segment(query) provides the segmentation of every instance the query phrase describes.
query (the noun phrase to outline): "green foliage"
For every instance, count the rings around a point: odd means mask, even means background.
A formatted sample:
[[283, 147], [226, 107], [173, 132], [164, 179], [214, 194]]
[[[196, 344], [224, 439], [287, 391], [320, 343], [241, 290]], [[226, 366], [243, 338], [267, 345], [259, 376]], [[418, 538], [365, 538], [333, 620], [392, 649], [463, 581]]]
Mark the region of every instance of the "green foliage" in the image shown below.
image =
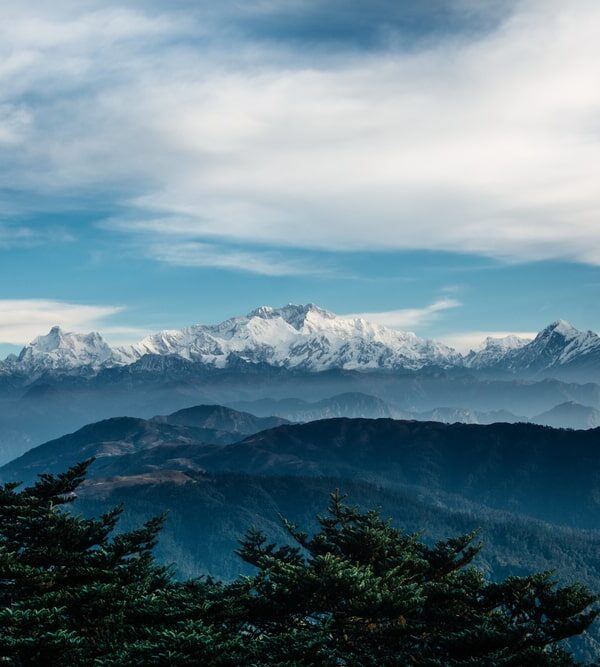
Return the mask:
[[319, 517], [320, 531], [311, 538], [287, 522], [286, 527], [298, 546], [277, 548], [254, 530], [247, 534], [239, 552], [243, 559], [259, 568], [259, 574], [247, 580], [249, 620], [272, 638], [279, 639], [283, 657], [307, 630], [324, 664], [373, 665], [574, 665], [567, 653], [553, 646], [559, 641], [586, 629], [597, 613], [589, 608], [595, 598], [580, 585], [557, 589], [549, 573], [507, 578], [503, 583], [487, 583], [479, 570], [469, 566], [480, 547], [473, 544], [474, 534], [444, 541], [430, 548], [413, 535], [407, 535], [394, 528], [374, 511], [363, 513], [344, 504], [339, 494], [332, 494], [328, 516]]
[[63, 665], [164, 664], [192, 642], [197, 656], [212, 660], [212, 654], [224, 641], [228, 646], [231, 641], [220, 638], [226, 626], [216, 630], [211, 620], [205, 624], [203, 619], [219, 618], [221, 586], [209, 582], [175, 583], [169, 570], [156, 564], [151, 553], [165, 517], [153, 518], [140, 529], [110, 538], [123, 508], [118, 507], [96, 519], [82, 519], [62, 510], [62, 506], [72, 501], [91, 461], [86, 461], [57, 476], [45, 475], [33, 486], [17, 493], [15, 483], [0, 487], [0, 656], [13, 665]]
[[346, 505], [339, 494], [332, 495], [327, 515], [318, 517], [319, 530], [311, 536], [284, 520], [291, 543], [281, 546], [269, 543], [261, 531], [249, 530], [237, 553], [257, 570], [254, 575], [242, 577], [227, 585], [208, 579], [177, 581], [170, 570], [157, 564], [152, 554], [164, 517], [154, 518], [135, 531], [112, 535], [123, 508], [118, 507], [96, 518], [83, 518], [63, 510], [84, 478], [89, 460], [58, 476], [43, 475], [35, 485], [20, 491], [14, 483], [0, 488], [0, 660], [10, 665], [206, 665], [210, 666], [263, 665], [383, 666], [404, 665], [574, 665], [572, 657], [557, 645], [562, 639], [582, 633], [595, 618], [594, 597], [582, 586], [557, 587], [548, 572], [491, 583], [471, 563], [480, 550], [472, 534], [426, 546], [418, 537], [398, 530], [374, 511], [364, 513]]

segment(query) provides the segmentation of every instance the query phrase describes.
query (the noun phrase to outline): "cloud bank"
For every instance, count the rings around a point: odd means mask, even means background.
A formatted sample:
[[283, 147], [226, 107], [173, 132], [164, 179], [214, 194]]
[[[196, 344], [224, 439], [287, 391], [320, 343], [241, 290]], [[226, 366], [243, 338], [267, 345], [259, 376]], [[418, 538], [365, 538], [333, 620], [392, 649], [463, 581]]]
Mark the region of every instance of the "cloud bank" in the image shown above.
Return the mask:
[[[158, 3], [102, 2], [14, 3], [0, 0], [0, 184], [22, 193], [14, 208], [60, 209], [65, 200], [98, 200], [120, 212], [106, 233], [123, 235], [146, 255], [170, 264], [230, 267], [268, 274], [271, 256], [258, 251], [240, 251], [238, 246], [257, 244], [278, 249], [379, 250], [424, 249], [474, 253], [507, 261], [561, 259], [600, 265], [600, 77], [600, 5], [594, 0], [531, 0], [491, 3], [486, 13], [477, 2], [440, 3], [431, 31], [423, 29], [417, 3], [409, 3], [412, 13], [393, 14], [394, 3], [373, 3], [368, 36], [358, 29], [365, 12], [354, 2], [337, 29], [318, 30], [323, 15], [334, 16], [339, 3], [297, 2], [286, 13], [279, 3]], [[207, 252], [215, 244], [236, 244], [238, 250]], [[444, 33], [442, 17], [448, 15], [457, 28]]]

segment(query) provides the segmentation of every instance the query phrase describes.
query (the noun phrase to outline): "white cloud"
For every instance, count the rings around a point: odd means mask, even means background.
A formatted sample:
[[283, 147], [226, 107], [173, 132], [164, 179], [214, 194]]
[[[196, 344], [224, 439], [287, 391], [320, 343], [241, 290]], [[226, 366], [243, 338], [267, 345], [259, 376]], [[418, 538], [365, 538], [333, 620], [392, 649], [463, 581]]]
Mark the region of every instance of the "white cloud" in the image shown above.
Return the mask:
[[516, 336], [520, 338], [531, 340], [537, 335], [537, 332], [532, 332], [494, 331], [471, 331], [467, 332], [455, 333], [443, 336], [444, 343], [453, 347], [461, 353], [467, 353], [471, 350], [478, 348], [488, 337], [497, 338], [503, 338], [507, 336]]
[[272, 252], [252, 252], [244, 250], [234, 250], [216, 245], [193, 241], [171, 241], [166, 242], [162, 239], [146, 244], [143, 248], [146, 254], [162, 262], [176, 266], [193, 267], [215, 267], [270, 276], [278, 276], [312, 274], [327, 274], [326, 268], [313, 265], [305, 261], [295, 261]]
[[17, 225], [12, 224], [8, 225], [0, 223], [0, 249], [22, 247], [29, 247], [44, 244], [65, 243], [73, 241], [73, 236], [64, 228], [52, 226], [48, 226], [41, 229], [35, 229], [31, 226]]
[[[342, 250], [422, 248], [477, 253], [513, 261], [559, 258], [600, 264], [600, 87], [598, 81], [600, 6], [595, 0], [522, 0], [509, 20], [485, 35], [445, 39], [422, 50], [362, 53], [310, 64], [279, 47], [238, 43], [236, 54], [190, 14], [188, 21], [165, 5], [162, 12], [90, 3], [52, 3], [52, 12], [23, 3], [0, 2], [0, 110], [0, 141], [4, 141], [0, 180], [48, 197], [75, 192], [106, 191], [138, 219], [164, 220], [153, 231], [167, 238], [182, 232], [199, 243], [214, 239], [292, 247]], [[237, 258], [260, 271], [270, 258]], [[142, 243], [147, 235], [133, 225], [130, 232]], [[167, 221], [179, 219], [179, 230]]]
[[401, 309], [390, 311], [357, 313], [348, 315], [345, 317], [359, 317], [378, 324], [388, 327], [402, 329], [414, 328], [429, 323], [438, 319], [443, 311], [458, 307], [462, 304], [456, 299], [440, 299], [427, 306], [420, 308]]
[[26, 245], [32, 241], [33, 235], [32, 231], [28, 228], [22, 227], [9, 226], [0, 224], [0, 248], [4, 248], [23, 245]]
[[109, 317], [123, 311], [121, 306], [88, 305], [41, 299], [0, 299], [0, 343], [6, 344], [21, 345], [28, 343], [37, 336], [47, 333], [52, 326], [58, 325], [68, 330], [74, 330], [80, 332], [86, 332], [101, 327]]

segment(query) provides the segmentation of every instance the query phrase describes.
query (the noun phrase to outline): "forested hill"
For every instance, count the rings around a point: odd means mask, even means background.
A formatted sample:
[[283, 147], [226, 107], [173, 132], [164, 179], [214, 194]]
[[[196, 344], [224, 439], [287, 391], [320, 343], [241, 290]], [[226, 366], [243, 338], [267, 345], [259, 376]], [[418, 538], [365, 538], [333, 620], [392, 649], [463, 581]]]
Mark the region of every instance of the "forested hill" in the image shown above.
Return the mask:
[[38, 447], [0, 469], [2, 480], [31, 479], [39, 472], [56, 471], [90, 456], [100, 457], [89, 472], [96, 477], [131, 475], [160, 470], [231, 472], [258, 475], [295, 475], [365, 480], [390, 487], [418, 487], [430, 495], [451, 494], [492, 508], [526, 514], [544, 520], [576, 527], [597, 528], [600, 497], [600, 429], [576, 431], [523, 424], [465, 425], [383, 419], [345, 419], [341, 418], [272, 428], [239, 440], [241, 435], [197, 427], [177, 426], [154, 421], [120, 419], [101, 422]]
[[581, 431], [557, 429], [530, 424], [506, 424], [476, 425], [392, 420], [334, 419], [276, 428], [253, 435], [241, 442], [201, 457], [203, 467], [209, 470], [236, 471], [258, 474], [306, 474], [368, 479], [383, 484], [416, 485], [428, 490], [453, 493], [492, 507], [531, 514], [545, 520], [597, 528], [600, 497], [600, 429]]

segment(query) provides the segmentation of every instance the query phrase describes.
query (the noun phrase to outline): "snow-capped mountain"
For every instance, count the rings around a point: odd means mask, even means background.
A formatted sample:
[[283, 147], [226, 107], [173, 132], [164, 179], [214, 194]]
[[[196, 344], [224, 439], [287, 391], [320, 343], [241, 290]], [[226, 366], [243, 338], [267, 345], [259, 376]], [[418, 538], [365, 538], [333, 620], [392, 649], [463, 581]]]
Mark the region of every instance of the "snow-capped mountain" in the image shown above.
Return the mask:
[[231, 356], [253, 363], [265, 363], [275, 366], [317, 371], [333, 368], [356, 369], [419, 369], [428, 365], [451, 366], [460, 362], [460, 355], [448, 346], [418, 337], [414, 334], [386, 328], [359, 318], [339, 317], [312, 304], [304, 305], [289, 305], [282, 308], [261, 307], [242, 317], [233, 318], [216, 325], [197, 325], [180, 330], [159, 332], [145, 338], [138, 344], [118, 350], [123, 360], [134, 361], [147, 354], [172, 354], [218, 367], [227, 367]]
[[88, 368], [93, 371], [98, 369], [108, 364], [113, 364], [117, 359], [114, 352], [98, 333], [82, 334], [67, 332], [56, 326], [51, 329], [47, 335], [38, 336], [28, 345], [24, 347], [18, 356], [10, 355], [5, 361], [0, 364], [0, 370], [11, 372], [19, 372], [30, 375], [41, 374], [48, 371], [69, 371], [81, 368]]
[[464, 358], [464, 366], [475, 369], [490, 367], [500, 362], [510, 353], [525, 346], [532, 341], [530, 339], [512, 335], [499, 338], [487, 337], [483, 343], [477, 348], [469, 352]]
[[588, 362], [591, 356], [600, 354], [600, 337], [592, 331], [580, 331], [564, 320], [558, 320], [541, 331], [532, 342], [518, 351], [510, 354], [507, 360], [513, 368], [538, 369], [570, 364], [584, 359]]
[[465, 360], [472, 368], [485, 368], [489, 370], [499, 370], [517, 375], [536, 376], [549, 373], [564, 378], [578, 379], [583, 371], [588, 373], [600, 371], [600, 337], [592, 331], [580, 331], [564, 320], [558, 320], [546, 327], [531, 341], [524, 345], [507, 346], [503, 354], [499, 349], [497, 354], [490, 354], [487, 363], [480, 363], [476, 367], [478, 353]]
[[147, 363], [149, 372], [162, 360], [169, 359], [183, 363], [198, 362], [213, 368], [233, 368], [243, 362], [311, 372], [331, 369], [368, 370], [418, 370], [429, 367], [465, 368], [469, 371], [520, 377], [558, 377], [584, 381], [600, 379], [600, 339], [594, 332], [580, 332], [565, 321], [558, 321], [548, 326], [531, 341], [514, 336], [487, 339], [480, 348], [464, 356], [444, 344], [420, 338], [414, 334], [384, 327], [360, 318], [338, 316], [314, 305], [290, 305], [281, 308], [261, 307], [242, 317], [235, 317], [215, 325], [196, 325], [178, 330], [167, 330], [148, 336], [135, 345], [112, 349], [98, 333], [82, 334], [66, 332], [55, 326], [46, 336], [40, 336], [24, 348], [18, 357], [12, 355], [0, 363], [0, 375], [18, 374], [33, 379], [47, 373], [94, 373], [103, 368]]

